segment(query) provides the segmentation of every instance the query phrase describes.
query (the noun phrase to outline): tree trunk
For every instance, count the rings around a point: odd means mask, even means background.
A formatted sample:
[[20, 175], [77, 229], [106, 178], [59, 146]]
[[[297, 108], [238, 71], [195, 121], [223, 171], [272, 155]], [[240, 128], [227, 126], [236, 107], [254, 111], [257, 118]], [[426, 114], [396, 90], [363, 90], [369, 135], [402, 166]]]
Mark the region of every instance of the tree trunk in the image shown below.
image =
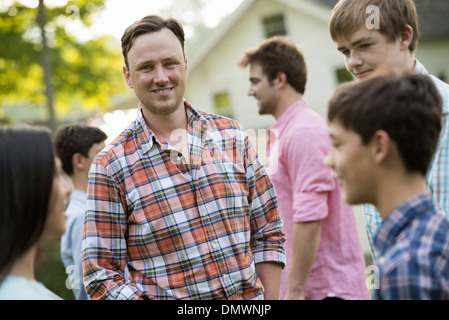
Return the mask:
[[47, 104], [49, 113], [49, 125], [52, 132], [55, 132], [57, 126], [54, 105], [54, 99], [53, 94], [54, 90], [51, 82], [52, 72], [50, 53], [47, 42], [45, 27], [47, 18], [46, 16], [45, 9], [44, 0], [39, 0], [38, 15], [38, 23], [41, 30], [42, 43], [41, 60], [42, 67], [44, 71], [44, 76], [45, 92], [47, 100]]

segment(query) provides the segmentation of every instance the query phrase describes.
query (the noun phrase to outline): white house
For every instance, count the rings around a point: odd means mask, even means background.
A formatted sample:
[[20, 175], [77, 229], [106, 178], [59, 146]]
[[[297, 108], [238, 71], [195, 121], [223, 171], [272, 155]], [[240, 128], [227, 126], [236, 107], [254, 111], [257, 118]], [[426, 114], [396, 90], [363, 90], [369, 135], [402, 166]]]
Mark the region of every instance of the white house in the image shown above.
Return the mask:
[[245, 51], [255, 48], [262, 40], [272, 35], [279, 34], [288, 36], [298, 45], [303, 52], [308, 66], [308, 80], [304, 97], [308, 102], [310, 107], [324, 116], [327, 109], [327, 102], [338, 85], [337, 70], [344, 69], [344, 63], [341, 55], [336, 49], [329, 35], [328, 28], [328, 23], [330, 15], [330, 7], [320, 4], [315, 1], [301, 0], [244, 0], [238, 9], [226, 19], [210, 34], [199, 42], [186, 48], [189, 70], [189, 77], [186, 96], [196, 107], [205, 111], [227, 115], [239, 121], [248, 129], [266, 128], [272, 124], [274, 120], [272, 116], [258, 116], [256, 101], [247, 95], [249, 86], [248, 75], [248, 70], [239, 68], [237, 64]]

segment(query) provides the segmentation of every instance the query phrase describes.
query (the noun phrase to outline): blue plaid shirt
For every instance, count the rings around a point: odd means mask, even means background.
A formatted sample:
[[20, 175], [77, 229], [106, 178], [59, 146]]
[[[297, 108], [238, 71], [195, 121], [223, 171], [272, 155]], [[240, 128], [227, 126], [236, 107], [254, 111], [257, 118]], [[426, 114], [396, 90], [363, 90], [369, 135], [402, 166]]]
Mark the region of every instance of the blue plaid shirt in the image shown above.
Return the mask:
[[380, 288], [373, 290], [373, 299], [400, 300], [411, 299], [415, 300], [430, 299], [449, 299], [449, 219], [436, 211], [430, 191], [415, 196], [402, 204], [382, 223], [374, 239], [375, 249], [378, 257], [377, 261], [380, 277]]
[[[447, 120], [449, 112], [449, 85], [433, 76], [430, 76], [432, 79], [443, 99], [443, 107], [442, 128], [438, 145], [437, 150], [427, 176], [427, 185], [428, 189], [432, 194], [436, 208], [444, 214], [449, 216], [449, 127], [449, 123]], [[372, 204], [367, 204], [363, 206], [367, 234], [371, 247], [371, 251], [374, 259], [376, 259], [376, 255], [373, 249], [374, 245], [374, 238], [379, 227], [382, 221], [378, 212]], [[417, 59], [414, 74], [424, 74], [428, 75], [428, 71]]]

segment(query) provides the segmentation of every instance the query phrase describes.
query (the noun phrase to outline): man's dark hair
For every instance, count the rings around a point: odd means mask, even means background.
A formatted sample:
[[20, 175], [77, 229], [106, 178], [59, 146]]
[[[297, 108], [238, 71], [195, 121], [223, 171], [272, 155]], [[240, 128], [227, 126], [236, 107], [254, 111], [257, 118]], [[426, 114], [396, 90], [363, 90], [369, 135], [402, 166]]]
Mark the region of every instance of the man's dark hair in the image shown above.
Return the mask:
[[286, 75], [287, 81], [297, 92], [304, 94], [307, 80], [307, 69], [304, 57], [300, 50], [295, 45], [292, 41], [285, 37], [276, 36], [262, 42], [258, 48], [254, 50], [247, 51], [241, 60], [238, 65], [243, 68], [252, 64], [259, 64], [267, 77], [270, 84], [272, 84], [280, 71]]
[[154, 32], [157, 32], [165, 28], [166, 28], [172, 31], [178, 39], [181, 44], [184, 55], [184, 51], [185, 35], [182, 24], [177, 20], [173, 18], [169, 18], [165, 19], [163, 17], [156, 15], [148, 15], [133, 24], [126, 29], [121, 39], [122, 47], [122, 51], [126, 67], [129, 69], [128, 59], [127, 57], [130, 50], [136, 38], [141, 35]]
[[94, 127], [83, 125], [70, 125], [60, 128], [56, 133], [54, 139], [55, 150], [62, 163], [63, 170], [69, 175], [73, 174], [74, 170], [72, 160], [74, 154], [78, 153], [85, 157], [88, 157], [89, 150], [94, 144], [102, 142], [106, 140], [107, 136], [101, 129]]
[[425, 75], [404, 75], [400, 76], [388, 76], [380, 77], [358, 83], [345, 85], [336, 91], [329, 104], [328, 118], [329, 122], [336, 121], [348, 130], [354, 131], [361, 136], [362, 141], [365, 145], [369, 143], [376, 131], [383, 130], [387, 132], [393, 141], [395, 141], [408, 172], [419, 172], [426, 175], [437, 147], [439, 137], [442, 125], [442, 99], [431, 78]]

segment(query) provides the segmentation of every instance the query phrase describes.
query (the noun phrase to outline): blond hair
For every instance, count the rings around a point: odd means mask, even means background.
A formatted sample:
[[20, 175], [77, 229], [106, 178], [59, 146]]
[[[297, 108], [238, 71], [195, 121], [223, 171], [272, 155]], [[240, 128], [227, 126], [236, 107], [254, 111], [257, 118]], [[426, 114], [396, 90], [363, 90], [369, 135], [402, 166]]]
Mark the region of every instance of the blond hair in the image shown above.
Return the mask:
[[334, 41], [347, 37], [361, 27], [367, 25], [367, 21], [372, 13], [369, 8], [376, 7], [379, 17], [379, 28], [375, 28], [382, 34], [386, 36], [388, 40], [393, 41], [397, 40], [408, 24], [413, 29], [413, 38], [408, 48], [412, 52], [416, 51], [419, 34], [418, 17], [416, 7], [412, 0], [340, 0], [335, 6], [332, 11], [332, 16], [329, 25], [329, 29], [331, 36]]

